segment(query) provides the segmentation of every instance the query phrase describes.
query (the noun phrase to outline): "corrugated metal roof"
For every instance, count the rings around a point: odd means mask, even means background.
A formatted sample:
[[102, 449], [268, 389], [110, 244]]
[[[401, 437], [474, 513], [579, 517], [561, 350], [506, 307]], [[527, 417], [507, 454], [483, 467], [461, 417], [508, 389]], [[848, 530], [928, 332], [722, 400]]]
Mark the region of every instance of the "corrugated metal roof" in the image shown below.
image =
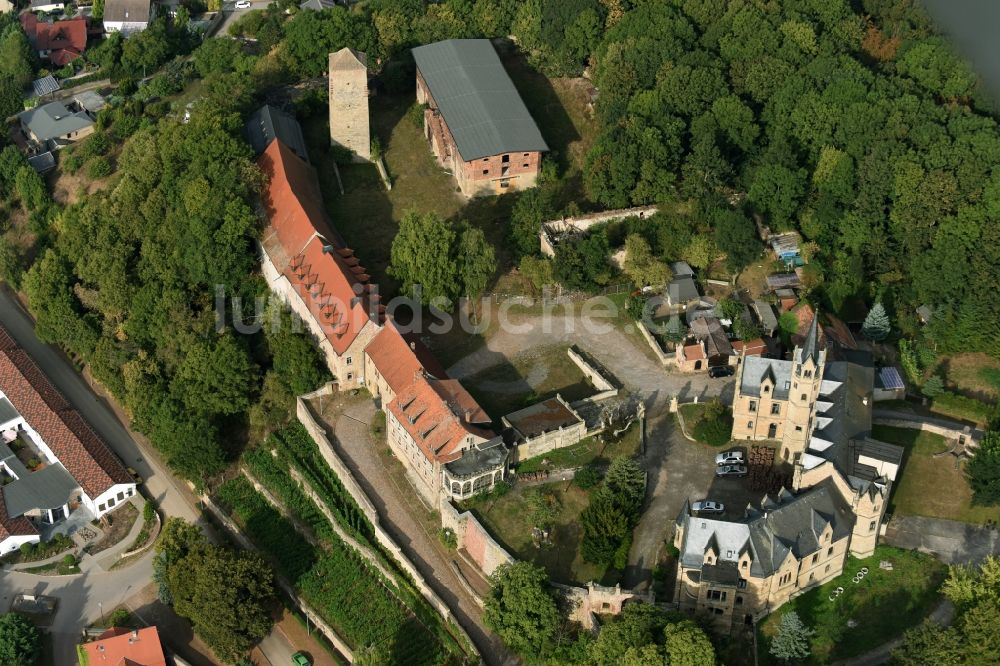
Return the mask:
[[454, 138], [463, 161], [511, 152], [548, 151], [548, 146], [488, 39], [455, 39], [417, 47], [412, 50], [417, 66]]

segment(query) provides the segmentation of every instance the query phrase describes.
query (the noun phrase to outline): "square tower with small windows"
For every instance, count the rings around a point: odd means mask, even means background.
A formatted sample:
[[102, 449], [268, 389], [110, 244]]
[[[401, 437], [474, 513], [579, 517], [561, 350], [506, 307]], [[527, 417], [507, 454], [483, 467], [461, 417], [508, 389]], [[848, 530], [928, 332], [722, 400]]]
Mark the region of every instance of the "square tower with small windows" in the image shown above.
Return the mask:
[[367, 59], [365, 53], [349, 48], [344, 48], [329, 55], [329, 121], [331, 141], [332, 146], [344, 148], [352, 152], [356, 160], [367, 161], [371, 159], [368, 76]]

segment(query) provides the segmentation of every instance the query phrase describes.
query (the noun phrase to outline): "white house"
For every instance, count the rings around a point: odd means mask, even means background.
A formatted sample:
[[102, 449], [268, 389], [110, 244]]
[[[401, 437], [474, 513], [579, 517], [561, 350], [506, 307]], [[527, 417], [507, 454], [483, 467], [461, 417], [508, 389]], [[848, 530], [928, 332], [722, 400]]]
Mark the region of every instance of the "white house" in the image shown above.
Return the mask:
[[127, 36], [133, 33], [145, 30], [153, 17], [150, 0], [106, 0], [103, 18], [105, 33], [120, 32]]
[[136, 492], [136, 483], [120, 460], [51, 383], [29, 356], [4, 329], [0, 326], [0, 482], [0, 554], [12, 551], [24, 543], [40, 541], [39, 527], [55, 525], [83, 507], [96, 519], [113, 510]]

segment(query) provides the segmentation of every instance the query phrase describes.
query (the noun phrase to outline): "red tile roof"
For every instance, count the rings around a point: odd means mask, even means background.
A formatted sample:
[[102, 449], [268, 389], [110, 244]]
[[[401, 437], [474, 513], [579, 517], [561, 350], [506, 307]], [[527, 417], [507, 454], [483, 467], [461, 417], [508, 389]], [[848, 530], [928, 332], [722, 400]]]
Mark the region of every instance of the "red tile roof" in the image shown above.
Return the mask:
[[95, 498], [116, 484], [133, 482], [130, 475], [120, 460], [51, 383], [25, 351], [21, 349], [5, 329], [0, 326], [0, 388], [14, 407], [34, 430], [89, 497]]
[[80, 646], [86, 655], [91, 666], [105, 665], [110, 666], [166, 666], [166, 662], [158, 634], [157, 628], [153, 626], [134, 631], [120, 627], [111, 628], [95, 640]]
[[462, 450], [470, 447], [466, 437], [489, 439], [495, 434], [485, 428], [489, 419], [457, 380], [440, 380], [418, 371], [409, 385], [389, 403], [388, 408], [429, 460], [445, 463], [461, 458]]
[[690, 360], [705, 359], [706, 356], [705, 352], [700, 344], [684, 345], [683, 348], [683, 355], [685, 359]]
[[746, 342], [738, 340], [732, 342], [732, 346], [735, 353], [739, 354], [743, 353], [747, 356], [759, 356], [764, 354], [767, 350], [767, 346], [762, 338], [757, 338]]
[[270, 222], [263, 234], [262, 245], [277, 269], [285, 275], [323, 326], [327, 337], [338, 355], [344, 353], [368, 321], [380, 322], [384, 312], [375, 287], [369, 283], [370, 277], [352, 252], [335, 234], [324, 209], [318, 181], [314, 169], [295, 154], [279, 140], [275, 138], [258, 160], [258, 165], [269, 180], [262, 199]]
[[398, 393], [411, 383], [416, 372], [422, 370], [436, 378], [443, 379], [447, 377], [444, 369], [423, 343], [414, 335], [408, 335], [401, 333], [395, 324], [390, 319], [365, 348], [365, 352], [394, 393]]
[[88, 35], [88, 21], [84, 16], [66, 20], [51, 22], [38, 22], [35, 16], [29, 12], [20, 16], [22, 27], [38, 51], [50, 51], [49, 59], [53, 64], [61, 66], [78, 57], [86, 50]]

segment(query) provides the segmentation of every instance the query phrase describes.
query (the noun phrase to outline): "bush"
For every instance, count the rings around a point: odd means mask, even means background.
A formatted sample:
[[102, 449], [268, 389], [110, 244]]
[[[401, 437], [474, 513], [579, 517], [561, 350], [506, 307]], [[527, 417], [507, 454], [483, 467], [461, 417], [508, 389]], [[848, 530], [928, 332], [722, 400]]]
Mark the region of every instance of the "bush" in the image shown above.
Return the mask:
[[152, 503], [153, 502], [147, 500], [144, 505], [143, 512], [143, 517], [144, 521], [149, 522], [154, 520], [155, 514], [155, 508]]
[[97, 179], [109, 176], [112, 172], [112, 167], [110, 161], [104, 157], [94, 157], [88, 161], [86, 165], [88, 178]]
[[921, 389], [923, 395], [929, 398], [934, 398], [940, 395], [944, 392], [944, 383], [940, 376], [936, 375], [933, 375], [926, 381]]
[[575, 475], [573, 481], [580, 488], [586, 490], [591, 488], [600, 483], [602, 476], [599, 470], [593, 465], [588, 465], [578, 470]]
[[67, 553], [62, 559], [62, 564], [66, 567], [72, 567], [76, 566], [77, 562], [75, 555], [71, 553]]
[[454, 531], [450, 528], [442, 528], [438, 530], [438, 537], [442, 544], [446, 546], [448, 549], [453, 550], [457, 548], [457, 537]]
[[108, 626], [113, 627], [129, 627], [132, 623], [132, 614], [126, 609], [122, 608], [118, 608], [108, 616]]
[[717, 398], [707, 403], [699, 421], [694, 425], [692, 433], [695, 438], [701, 442], [713, 446], [722, 446], [729, 442], [733, 423], [731, 412]]
[[27, 557], [31, 554], [34, 549], [35, 544], [28, 542], [21, 544], [19, 549], [22, 556]]
[[946, 391], [945, 391], [933, 399], [932, 410], [951, 417], [985, 424], [991, 417], [993, 410], [991, 406], [978, 400]]
[[67, 173], [74, 174], [80, 169], [83, 164], [83, 159], [78, 155], [74, 153], [65, 156], [62, 162], [62, 167]]

